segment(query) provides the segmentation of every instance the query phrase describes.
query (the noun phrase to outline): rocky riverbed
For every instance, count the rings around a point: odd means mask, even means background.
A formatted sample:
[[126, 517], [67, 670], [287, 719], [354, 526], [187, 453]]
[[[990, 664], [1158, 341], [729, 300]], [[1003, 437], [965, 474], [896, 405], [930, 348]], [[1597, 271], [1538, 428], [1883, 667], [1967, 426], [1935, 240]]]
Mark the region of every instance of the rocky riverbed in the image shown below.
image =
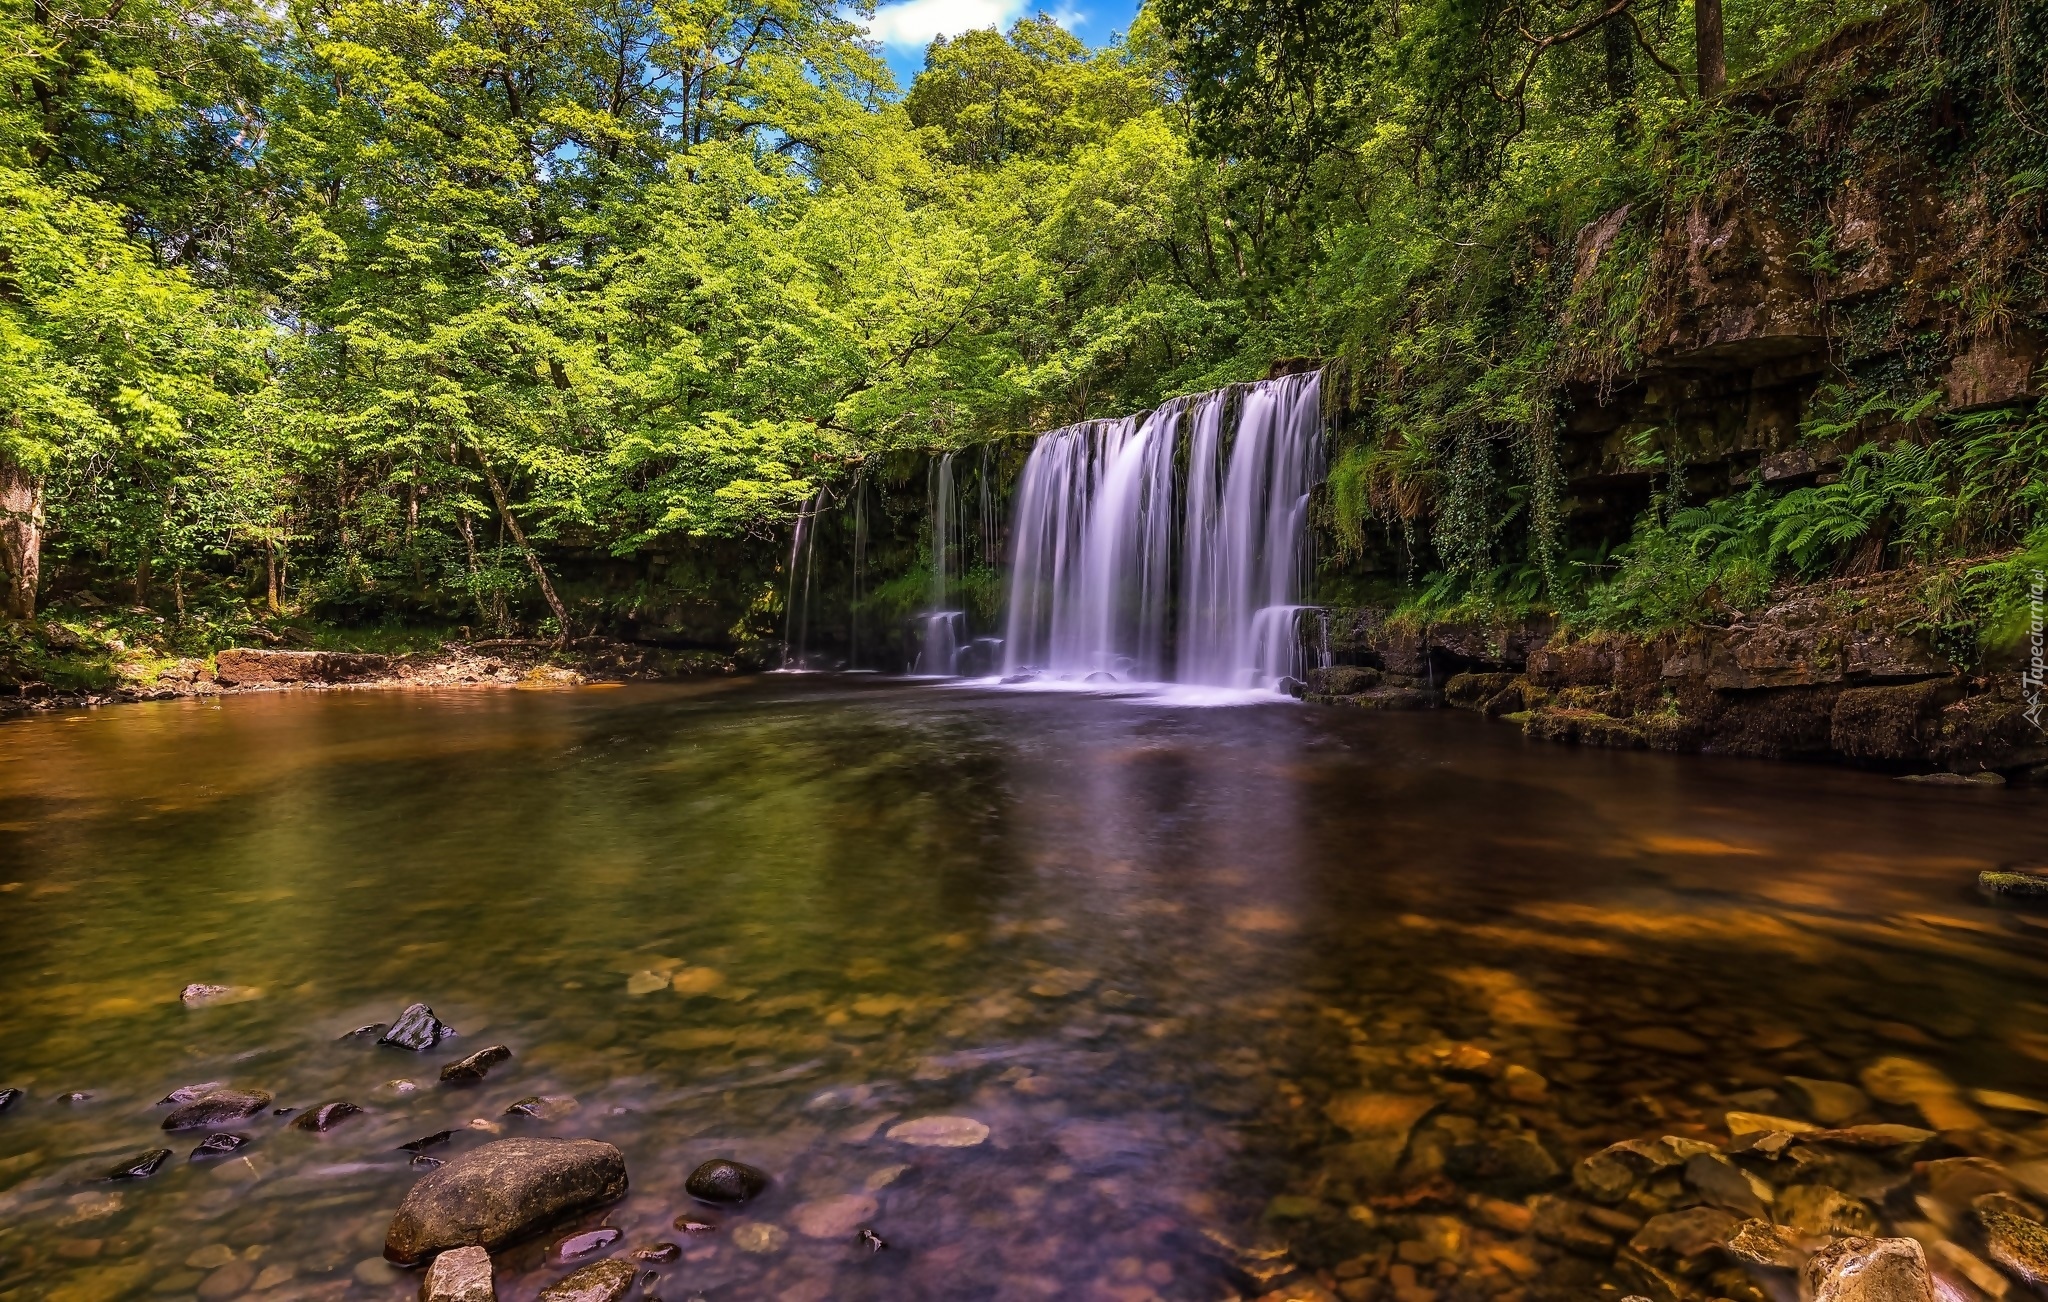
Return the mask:
[[24, 766], [0, 770], [0, 952], [8, 1072], [0, 1104], [0, 1297], [413, 1298], [432, 1279], [446, 1297], [555, 1298], [769, 1299], [1070, 1298], [1133, 1301], [1790, 1298], [1884, 1277], [1967, 1302], [2024, 1293], [2048, 1149], [2044, 920], [2025, 895], [1980, 891], [1980, 872], [2033, 878], [2039, 824], [2009, 799], [1981, 810], [1873, 775], [1537, 749], [1473, 719], [1269, 709], [1217, 711], [782, 680], [599, 693], [314, 693], [243, 697], [174, 731], [152, 710], [16, 721]]

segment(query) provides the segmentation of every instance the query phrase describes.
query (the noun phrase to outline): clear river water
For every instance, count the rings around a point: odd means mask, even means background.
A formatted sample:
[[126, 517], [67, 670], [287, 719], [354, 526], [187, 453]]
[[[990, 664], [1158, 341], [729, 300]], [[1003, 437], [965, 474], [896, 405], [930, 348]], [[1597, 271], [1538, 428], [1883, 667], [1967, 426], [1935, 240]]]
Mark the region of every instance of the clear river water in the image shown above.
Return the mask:
[[[1726, 1110], [1794, 1111], [1787, 1077], [1853, 1083], [1887, 1057], [1925, 1064], [1975, 1103], [2010, 1161], [2048, 1150], [2023, 1097], [2048, 1094], [2048, 927], [1976, 893], [1976, 872], [2042, 857], [2048, 802], [2028, 792], [1924, 788], [1846, 769], [1550, 748], [1468, 715], [1395, 713], [774, 675], [714, 684], [538, 692], [323, 691], [137, 705], [0, 722], [0, 1087], [24, 1091], [0, 1116], [0, 1298], [408, 1298], [420, 1279], [379, 1259], [386, 1225], [417, 1173], [401, 1144], [450, 1130], [441, 1157], [510, 1133], [603, 1138], [626, 1153], [631, 1192], [570, 1227], [617, 1226], [617, 1250], [677, 1243], [636, 1296], [683, 1300], [1105, 1299], [1587, 1297], [1616, 1283], [1611, 1222], [1609, 1255], [1530, 1229], [1527, 1200], [1569, 1188], [1572, 1165], [1617, 1139], [1718, 1132]], [[234, 1157], [188, 1161], [197, 1136], [160, 1130], [169, 1091], [206, 1081], [264, 1090], [297, 1111], [342, 1098], [365, 1111], [320, 1134], [259, 1114]], [[767, 1171], [769, 1191], [738, 1210], [698, 1207], [682, 1190], [693, 1165], [723, 1155]], [[423, 1000], [461, 1036], [423, 1055], [340, 1037]], [[566, 1272], [542, 1238], [499, 1254], [499, 1297], [527, 1298]], [[513, 1056], [469, 1089], [438, 1084], [440, 1064], [490, 1043]], [[939, 1116], [987, 1127], [978, 1144], [910, 1144], [901, 1123]], [[158, 1146], [174, 1155], [147, 1180], [102, 1178]], [[193, 982], [233, 991], [196, 1007], [179, 996]], [[1879, 1097], [1865, 1120], [1921, 1121]], [[544, 1118], [506, 1115], [537, 1096]]]

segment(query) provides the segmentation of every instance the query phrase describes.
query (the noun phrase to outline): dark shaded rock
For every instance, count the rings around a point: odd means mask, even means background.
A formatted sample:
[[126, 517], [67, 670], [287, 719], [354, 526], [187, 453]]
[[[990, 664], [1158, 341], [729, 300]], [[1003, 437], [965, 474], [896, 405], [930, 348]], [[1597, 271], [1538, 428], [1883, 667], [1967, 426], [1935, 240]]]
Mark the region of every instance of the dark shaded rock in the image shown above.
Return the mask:
[[420, 1302], [495, 1302], [496, 1296], [492, 1263], [488, 1251], [480, 1247], [464, 1247], [441, 1253], [429, 1267], [420, 1289]]
[[24, 1091], [19, 1088], [11, 1087], [0, 1090], [0, 1112], [5, 1112], [11, 1109], [25, 1096]]
[[380, 1036], [385, 1030], [388, 1024], [384, 1023], [370, 1023], [358, 1027], [344, 1033], [337, 1039], [342, 1040], [349, 1040]]
[[1934, 1302], [1935, 1292], [1923, 1249], [1917, 1241], [1907, 1238], [1851, 1238], [1838, 1239], [1817, 1251], [1804, 1266], [1802, 1295], [1816, 1302]]
[[671, 1242], [660, 1242], [636, 1249], [630, 1254], [634, 1260], [663, 1263], [675, 1260], [681, 1256], [681, 1245]]
[[1997, 787], [2006, 785], [2004, 777], [1996, 772], [1981, 771], [1971, 773], [1939, 772], [1899, 776], [1898, 781], [1923, 785], [1969, 787]]
[[1349, 665], [1336, 665], [1308, 670], [1306, 692], [1321, 695], [1353, 695], [1378, 686], [1381, 680], [1381, 671], [1370, 667]]
[[577, 1100], [570, 1096], [562, 1095], [530, 1096], [516, 1101], [507, 1107], [503, 1115], [510, 1117], [515, 1116], [541, 1120], [551, 1120], [575, 1110], [578, 1105]]
[[547, 1251], [547, 1259], [554, 1264], [563, 1264], [609, 1248], [621, 1239], [622, 1231], [610, 1226], [603, 1226], [567, 1235], [551, 1244]]
[[189, 1154], [188, 1160], [207, 1160], [230, 1155], [238, 1151], [250, 1142], [247, 1136], [230, 1132], [216, 1132], [206, 1136]]
[[105, 1178], [111, 1181], [142, 1179], [152, 1175], [173, 1155], [169, 1149], [152, 1149], [109, 1170]]
[[1585, 1222], [1583, 1218], [1584, 1205], [1562, 1197], [1543, 1195], [1534, 1200], [1532, 1230], [1538, 1239], [1579, 1255], [1605, 1260], [1614, 1254], [1616, 1243], [1611, 1235]]
[[1282, 694], [1298, 700], [1304, 697], [1306, 690], [1306, 684], [1300, 679], [1284, 675], [1277, 679], [1274, 686], [1276, 691]]
[[1515, 683], [1517, 675], [1504, 673], [1466, 673], [1455, 675], [1447, 680], [1444, 686], [1444, 697], [1447, 704], [1455, 708], [1477, 709]]
[[615, 1146], [597, 1141], [547, 1138], [514, 1138], [494, 1141], [461, 1156], [422, 1177], [407, 1194], [388, 1230], [384, 1251], [387, 1260], [410, 1265], [446, 1248], [477, 1245], [492, 1249], [539, 1231], [565, 1215], [618, 1200], [626, 1192], [628, 1181], [623, 1156]]
[[358, 1106], [346, 1101], [334, 1100], [322, 1104], [298, 1116], [292, 1123], [293, 1128], [323, 1134], [349, 1117], [360, 1114], [363, 1110]]
[[1618, 749], [1645, 749], [1648, 743], [1640, 728], [1631, 722], [1591, 710], [1571, 708], [1544, 708], [1531, 713], [1524, 723], [1524, 734], [1539, 740]]
[[215, 659], [217, 679], [228, 685], [304, 682], [338, 682], [373, 676], [386, 671], [389, 662], [385, 656], [373, 654], [314, 651], [231, 648], [218, 653]]
[[714, 1204], [737, 1204], [756, 1196], [766, 1188], [768, 1180], [764, 1173], [740, 1163], [726, 1159], [711, 1159], [699, 1165], [686, 1180], [685, 1190], [694, 1198]]
[[163, 1120], [162, 1129], [173, 1132], [204, 1128], [242, 1119], [259, 1113], [273, 1102], [272, 1094], [259, 1090], [216, 1089], [175, 1108]]
[[223, 1087], [224, 1082], [214, 1081], [183, 1086], [174, 1090], [158, 1102], [158, 1106], [185, 1104], [201, 1097], [209, 1092]]
[[1773, 1195], [1769, 1187], [1757, 1177], [1717, 1153], [1700, 1153], [1689, 1159], [1685, 1169], [1685, 1180], [1710, 1203], [1752, 1218], [1763, 1218]]
[[414, 1153], [411, 1158], [409, 1164], [412, 1169], [423, 1171], [431, 1170], [441, 1167], [446, 1164], [444, 1159], [436, 1157], [423, 1153]]
[[1673, 1256], [1684, 1258], [1696, 1257], [1725, 1243], [1738, 1224], [1738, 1218], [1725, 1210], [1709, 1207], [1696, 1207], [1652, 1217], [1630, 1239], [1629, 1246], [1646, 1257]]
[[399, 1151], [408, 1151], [416, 1153], [424, 1152], [426, 1149], [447, 1143], [455, 1133], [451, 1130], [443, 1130], [406, 1143], [399, 1146]]
[[406, 1008], [378, 1039], [376, 1043], [418, 1052], [433, 1048], [441, 1040], [457, 1034], [454, 1030], [438, 1020], [429, 1006], [423, 1003], [414, 1003]]
[[859, 1244], [867, 1248], [871, 1253], [885, 1250], [889, 1245], [871, 1228], [863, 1227], [857, 1232], [856, 1239]]
[[1905, 760], [1926, 756], [1939, 738], [1942, 710], [1962, 697], [1962, 685], [1957, 679], [1936, 679], [1890, 686], [1855, 687], [1845, 691], [1836, 699], [1831, 717], [1830, 742], [1834, 749], [1854, 759]]
[[492, 1045], [481, 1048], [457, 1061], [446, 1064], [441, 1070], [439, 1078], [442, 1082], [462, 1085], [475, 1084], [483, 1081], [492, 1067], [512, 1058], [511, 1050], [504, 1045]]
[[2048, 900], [2048, 876], [2018, 872], [1986, 870], [1978, 874], [1978, 887], [1987, 894], [2011, 898], [2034, 900]]
[[606, 1260], [587, 1266], [542, 1290], [538, 1302], [616, 1302], [631, 1290], [637, 1278], [637, 1268], [628, 1261]]

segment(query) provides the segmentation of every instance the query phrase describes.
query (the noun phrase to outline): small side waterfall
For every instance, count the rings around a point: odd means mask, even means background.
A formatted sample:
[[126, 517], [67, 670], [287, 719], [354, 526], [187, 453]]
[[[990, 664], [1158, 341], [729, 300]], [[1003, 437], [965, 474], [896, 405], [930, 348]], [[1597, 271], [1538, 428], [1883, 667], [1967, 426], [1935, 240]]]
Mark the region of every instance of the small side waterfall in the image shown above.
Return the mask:
[[949, 572], [959, 540], [953, 469], [954, 453], [948, 452], [935, 464], [931, 491], [932, 545], [932, 580], [930, 606], [925, 614], [923, 634], [914, 673], [949, 676], [958, 674], [959, 653], [966, 636], [965, 611], [951, 608], [949, 600]]
[[[1313, 372], [1168, 403], [1141, 417], [1089, 422], [1042, 435], [1030, 455], [1019, 492], [1012, 534], [1015, 561], [1004, 652], [1005, 677], [1044, 675], [1087, 681], [1165, 681], [1240, 688], [1269, 688], [1303, 673], [1302, 598], [1309, 569], [1307, 514], [1310, 491], [1324, 472], [1320, 377]], [[1186, 445], [1185, 494], [1177, 491], [1176, 459]]]

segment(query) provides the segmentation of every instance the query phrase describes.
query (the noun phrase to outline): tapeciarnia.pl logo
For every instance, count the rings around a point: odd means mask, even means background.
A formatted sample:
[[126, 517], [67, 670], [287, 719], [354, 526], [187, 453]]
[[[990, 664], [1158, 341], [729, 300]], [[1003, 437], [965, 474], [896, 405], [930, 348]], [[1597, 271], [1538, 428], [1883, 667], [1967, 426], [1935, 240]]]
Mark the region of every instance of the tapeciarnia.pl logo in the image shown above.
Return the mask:
[[2044, 721], [2044, 715], [2048, 715], [2048, 695], [2044, 695], [2044, 679], [2048, 679], [2048, 656], [2044, 656], [2044, 603], [2044, 598], [2048, 598], [2048, 577], [2038, 570], [2033, 572], [2030, 588], [2030, 613], [2029, 626], [2030, 660], [2022, 676], [2022, 685], [2027, 703], [2025, 715], [2038, 730], [2048, 734], [2048, 721]]

